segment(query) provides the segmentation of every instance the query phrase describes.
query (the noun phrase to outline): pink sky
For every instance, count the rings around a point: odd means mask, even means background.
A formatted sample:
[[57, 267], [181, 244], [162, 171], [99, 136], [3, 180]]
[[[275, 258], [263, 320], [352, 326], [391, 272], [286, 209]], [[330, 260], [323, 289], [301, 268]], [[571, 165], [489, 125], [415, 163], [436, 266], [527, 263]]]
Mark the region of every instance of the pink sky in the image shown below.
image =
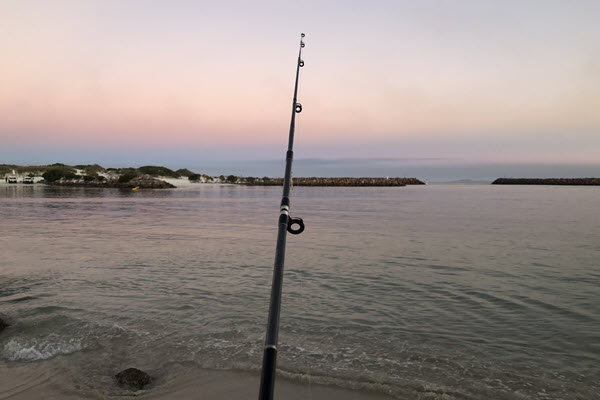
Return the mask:
[[406, 1], [352, 2], [224, 2], [217, 5], [188, 1], [150, 2], [134, 1], [32, 1], [0, 2], [0, 162], [27, 159], [27, 148], [64, 155], [65, 149], [75, 152], [96, 147], [100, 159], [102, 151], [126, 147], [138, 152], [164, 150], [168, 159], [184, 152], [203, 158], [278, 158], [285, 150], [299, 31], [307, 32], [300, 100], [305, 109], [298, 119], [297, 154], [302, 157], [441, 157], [471, 162], [531, 161], [589, 163], [600, 162], [600, 32], [596, 19], [600, 12], [599, 2], [477, 2]]

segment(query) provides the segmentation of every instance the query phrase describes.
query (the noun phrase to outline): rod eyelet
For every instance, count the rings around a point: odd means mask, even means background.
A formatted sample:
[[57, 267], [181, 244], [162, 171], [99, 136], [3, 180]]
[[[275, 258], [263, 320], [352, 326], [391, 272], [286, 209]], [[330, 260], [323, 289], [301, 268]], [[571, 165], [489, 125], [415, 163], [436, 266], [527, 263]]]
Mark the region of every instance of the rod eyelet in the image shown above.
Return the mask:
[[298, 113], [302, 112], [302, 105], [300, 103], [296, 103], [295, 108], [295, 112]]
[[[288, 221], [287, 230], [290, 234], [295, 234], [295, 235], [299, 234], [303, 232], [305, 228], [305, 226], [302, 219], [300, 218], [292, 218], [290, 217]], [[298, 228], [294, 229], [293, 226], [298, 224]]]
[[299, 65], [300, 67], [304, 67], [304, 61], [302, 60], [300, 60]]
[[301, 33], [301, 37], [305, 37], [305, 34], [303, 33]]
[[305, 47], [305, 43], [303, 42], [301, 42], [301, 47], [304, 48]]

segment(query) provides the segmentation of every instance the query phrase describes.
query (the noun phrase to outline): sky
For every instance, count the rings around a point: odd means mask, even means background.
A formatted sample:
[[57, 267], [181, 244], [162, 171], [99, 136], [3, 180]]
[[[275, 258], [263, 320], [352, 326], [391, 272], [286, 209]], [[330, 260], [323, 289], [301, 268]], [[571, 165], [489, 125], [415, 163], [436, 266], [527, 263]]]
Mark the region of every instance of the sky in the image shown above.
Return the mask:
[[295, 158], [307, 160], [338, 160], [340, 166], [350, 160], [394, 160], [395, 165], [541, 165], [600, 166], [600, 3], [596, 1], [299, 1], [87, 1], [83, 0], [61, 1], [0, 0], [0, 163], [33, 164], [55, 162], [124, 165], [155, 164], [177, 166], [205, 166], [250, 161], [255, 166], [285, 157], [299, 34], [306, 33], [299, 98], [304, 110], [297, 118]]

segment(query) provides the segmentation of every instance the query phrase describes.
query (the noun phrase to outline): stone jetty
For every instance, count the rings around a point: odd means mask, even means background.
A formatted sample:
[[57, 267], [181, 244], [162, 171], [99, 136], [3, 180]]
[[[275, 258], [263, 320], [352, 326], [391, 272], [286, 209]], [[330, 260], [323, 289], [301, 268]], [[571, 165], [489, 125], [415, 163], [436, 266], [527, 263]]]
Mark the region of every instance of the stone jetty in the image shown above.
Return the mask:
[[[337, 186], [358, 187], [362, 186], [366, 187], [377, 186], [395, 186], [418, 185], [423, 185], [423, 182], [415, 178], [404, 178], [396, 177], [392, 178], [372, 177], [353, 178], [345, 177], [340, 178], [306, 177], [292, 178], [292, 186]], [[277, 178], [267, 179], [266, 178], [253, 180], [254, 181], [245, 183], [249, 185], [274, 186], [283, 186], [283, 178]]]
[[588, 186], [595, 185], [600, 185], [600, 178], [499, 178], [492, 182], [492, 184], [503, 185], [584, 185]]

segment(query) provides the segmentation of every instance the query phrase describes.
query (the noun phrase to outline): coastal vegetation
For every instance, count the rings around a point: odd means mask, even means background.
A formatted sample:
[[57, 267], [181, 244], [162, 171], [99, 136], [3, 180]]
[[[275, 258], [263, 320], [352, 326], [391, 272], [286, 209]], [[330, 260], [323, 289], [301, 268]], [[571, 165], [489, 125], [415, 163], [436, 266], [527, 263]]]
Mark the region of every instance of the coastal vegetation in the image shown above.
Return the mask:
[[59, 163], [49, 165], [29, 166], [25, 166], [9, 164], [0, 164], [0, 175], [10, 175], [14, 174], [21, 175], [26, 175], [30, 176], [32, 174], [35, 176], [40, 176], [49, 169], [56, 167], [60, 167], [69, 168], [74, 171], [76, 170], [72, 167]]
[[230, 175], [226, 178], [226, 182], [232, 184], [237, 182], [238, 181], [238, 177], [234, 175]]
[[165, 177], [178, 179], [182, 176], [180, 174], [168, 168], [161, 166], [143, 166], [136, 169], [142, 174], [149, 175], [155, 177]]
[[45, 181], [49, 182], [53, 182], [57, 181], [61, 179], [75, 179], [77, 176], [73, 169], [69, 167], [65, 166], [58, 166], [49, 169], [45, 171], [42, 175]]
[[83, 171], [86, 175], [92, 176], [96, 176], [99, 174], [97, 173], [102, 173], [106, 171], [104, 168], [97, 164], [93, 164], [91, 165], [76, 165], [71, 168], [75, 168], [74, 169]]
[[188, 178], [192, 175], [198, 175], [193, 172], [185, 168], [181, 169], [178, 169], [178, 170], [174, 172], [183, 177], [188, 177]]
[[[71, 166], [60, 163], [56, 164], [36, 166], [0, 165], [0, 173], [7, 175], [17, 174], [22, 175], [26, 174], [44, 177], [42, 183], [67, 186], [115, 187], [120, 188], [164, 188], [175, 187], [162, 179], [178, 179], [187, 178], [188, 182], [199, 183], [214, 183], [235, 184], [255, 186], [283, 186], [283, 178], [257, 177], [242, 177], [231, 174], [227, 176], [211, 176], [194, 172], [185, 168], [179, 169], [175, 171], [163, 166], [144, 166], [137, 168], [130, 167], [122, 168], [105, 168], [97, 164], [83, 164]], [[408, 178], [392, 177], [388, 178], [378, 177], [364, 177], [360, 178], [340, 177], [331, 178], [319, 177], [299, 177], [292, 180], [294, 186], [394, 186], [419, 185], [425, 183], [415, 178]]]
[[118, 182], [123, 183], [129, 182], [130, 181], [140, 175], [137, 172], [133, 171], [127, 171], [118, 177]]

